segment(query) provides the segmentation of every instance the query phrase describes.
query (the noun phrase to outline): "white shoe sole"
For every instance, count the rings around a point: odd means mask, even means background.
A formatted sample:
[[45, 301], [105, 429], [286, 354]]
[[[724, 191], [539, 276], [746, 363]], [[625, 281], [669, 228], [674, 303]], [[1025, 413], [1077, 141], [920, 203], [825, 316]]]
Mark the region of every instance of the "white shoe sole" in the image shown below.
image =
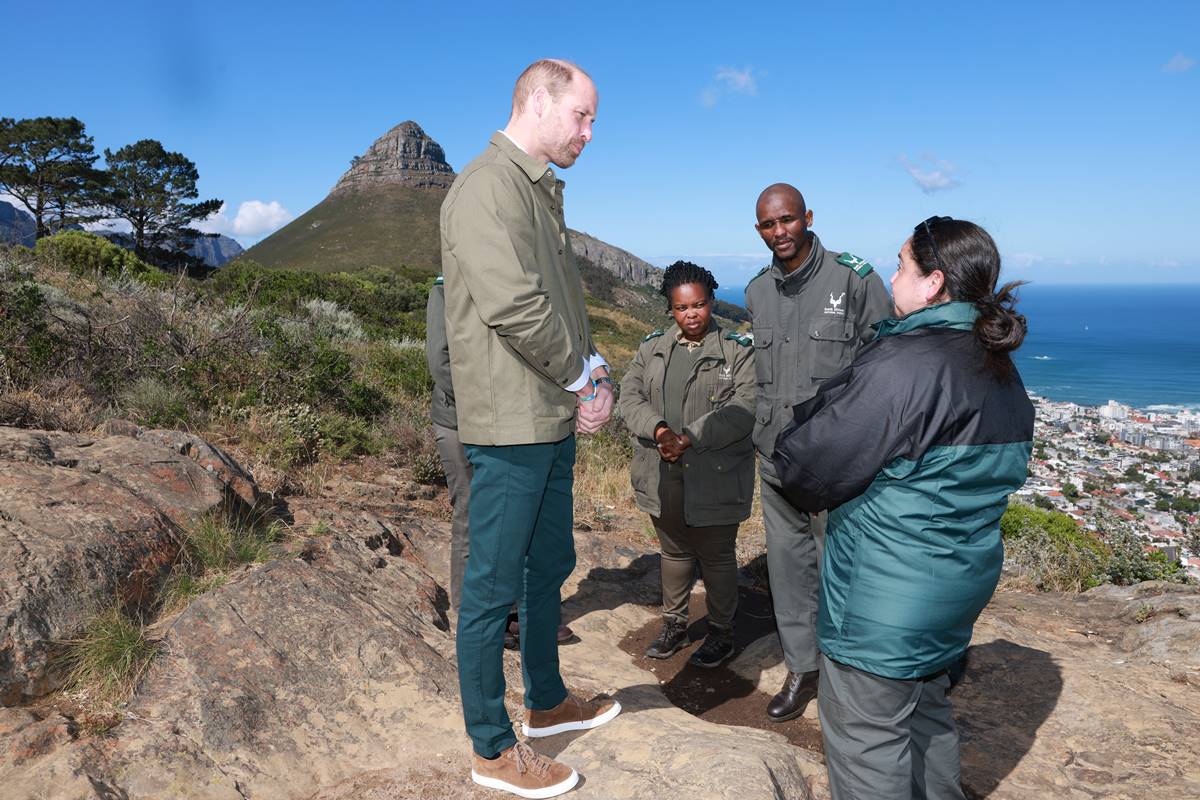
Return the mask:
[[599, 726], [613, 719], [620, 713], [621, 709], [620, 703], [614, 700], [611, 708], [594, 718], [587, 720], [572, 722], [566, 722], [543, 728], [530, 728], [526, 723], [522, 722], [522, 731], [525, 736], [534, 738], [545, 737], [574, 730], [588, 730]]
[[578, 773], [572, 769], [570, 775], [559, 783], [551, 786], [533, 789], [522, 788], [499, 779], [482, 776], [472, 769], [471, 776], [473, 781], [478, 784], [490, 788], [506, 791], [524, 798], [535, 800], [554, 797], [567, 792], [577, 785], [579, 778]]

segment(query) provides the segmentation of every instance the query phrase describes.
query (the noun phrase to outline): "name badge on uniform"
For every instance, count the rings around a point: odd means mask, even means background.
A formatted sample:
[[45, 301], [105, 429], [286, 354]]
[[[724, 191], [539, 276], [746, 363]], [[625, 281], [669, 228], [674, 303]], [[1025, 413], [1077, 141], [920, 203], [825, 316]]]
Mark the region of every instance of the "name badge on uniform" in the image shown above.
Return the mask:
[[727, 364], [720, 367], [718, 371], [718, 380], [724, 382], [729, 382], [733, 380], [732, 371], [732, 365]]

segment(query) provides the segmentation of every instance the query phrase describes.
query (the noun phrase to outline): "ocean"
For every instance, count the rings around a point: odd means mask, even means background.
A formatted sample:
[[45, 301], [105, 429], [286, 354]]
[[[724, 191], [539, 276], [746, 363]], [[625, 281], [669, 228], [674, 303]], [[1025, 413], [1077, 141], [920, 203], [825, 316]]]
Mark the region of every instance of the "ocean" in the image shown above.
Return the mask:
[[[1015, 353], [1015, 360], [1027, 389], [1049, 399], [1097, 406], [1113, 400], [1143, 409], [1159, 405], [1200, 408], [1200, 285], [1078, 286], [1028, 284], [1021, 288], [1018, 309], [1027, 316], [1029, 332], [1023, 346]], [[742, 288], [720, 288], [718, 298], [741, 304]]]

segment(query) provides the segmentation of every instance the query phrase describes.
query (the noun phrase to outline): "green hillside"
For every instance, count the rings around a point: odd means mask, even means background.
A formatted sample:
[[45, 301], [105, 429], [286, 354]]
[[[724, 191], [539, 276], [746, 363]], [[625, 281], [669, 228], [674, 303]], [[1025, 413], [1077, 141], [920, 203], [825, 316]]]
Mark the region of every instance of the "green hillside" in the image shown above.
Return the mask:
[[440, 272], [439, 212], [446, 190], [435, 188], [416, 188], [398, 184], [374, 186], [369, 192], [345, 192], [329, 196], [297, 219], [249, 249], [242, 257], [266, 266], [320, 272], [350, 272], [373, 266], [382, 267], [413, 277]]

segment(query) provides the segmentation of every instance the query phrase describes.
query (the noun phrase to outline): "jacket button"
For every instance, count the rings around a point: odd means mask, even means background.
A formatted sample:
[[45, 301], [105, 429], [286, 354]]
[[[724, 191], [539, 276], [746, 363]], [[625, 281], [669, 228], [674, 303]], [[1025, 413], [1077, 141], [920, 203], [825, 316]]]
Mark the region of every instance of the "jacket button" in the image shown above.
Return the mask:
[[550, 363], [549, 361], [544, 361], [543, 365], [544, 367], [548, 367]]

